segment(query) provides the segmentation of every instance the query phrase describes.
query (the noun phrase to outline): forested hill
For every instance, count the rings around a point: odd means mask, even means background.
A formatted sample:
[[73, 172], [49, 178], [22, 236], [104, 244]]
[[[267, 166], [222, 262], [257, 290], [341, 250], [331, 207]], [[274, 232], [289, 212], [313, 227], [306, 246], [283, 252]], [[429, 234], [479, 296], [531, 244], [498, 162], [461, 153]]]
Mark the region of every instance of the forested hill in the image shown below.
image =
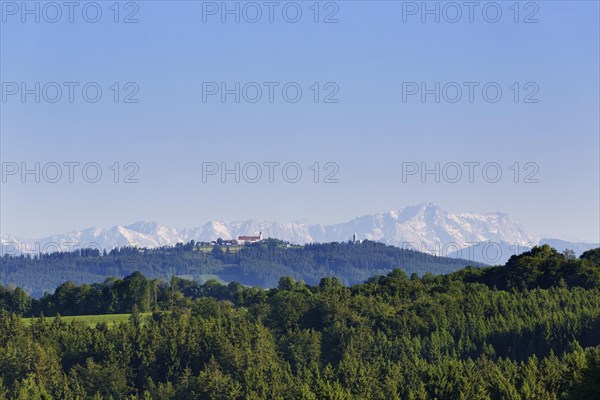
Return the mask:
[[[575, 260], [544, 246], [512, 258], [506, 266], [480, 269], [467, 268], [448, 275], [407, 276], [401, 269], [347, 288], [334, 277], [325, 277], [315, 286], [286, 277], [281, 278], [276, 288], [266, 289], [209, 281], [204, 284], [176, 278], [169, 282], [146, 278], [139, 273], [95, 285], [62, 284], [55, 293], [33, 301], [20, 289], [0, 289], [0, 399], [162, 399], [169, 400], [214, 399], [398, 400], [402, 399], [475, 400], [595, 399], [600, 391], [600, 249], [591, 250]], [[20, 316], [42, 312], [46, 315], [106, 312], [132, 312], [130, 320], [113, 325], [66, 321], [61, 318], [38, 318], [25, 322]]]
[[[121, 279], [111, 277], [100, 283], [77, 285], [70, 281], [63, 283], [39, 299], [33, 299], [21, 288], [5, 288], [0, 285], [0, 308], [24, 316], [39, 316], [100, 314], [131, 313], [135, 305], [141, 312], [148, 312], [152, 310], [169, 308], [175, 300], [188, 299], [192, 300], [201, 297], [213, 297], [217, 299], [238, 302], [242, 298], [268, 292], [256, 287], [246, 287], [237, 282], [223, 284], [213, 279], [203, 283], [192, 280], [173, 277], [168, 281], [162, 278], [148, 278], [137, 271]], [[493, 290], [519, 290], [546, 289], [557, 287], [592, 289], [600, 289], [600, 248], [585, 252], [579, 259], [567, 257], [544, 244], [518, 256], [513, 256], [505, 266], [476, 268], [470, 266], [449, 274], [435, 276], [428, 272], [420, 279], [415, 272], [410, 278], [411, 282], [419, 280], [429, 283], [437, 282], [444, 285], [453, 280], [466, 284], [482, 284]], [[403, 270], [395, 269], [387, 277], [382, 275], [369, 278], [365, 284], [379, 284], [388, 280], [390, 276], [409, 277]], [[318, 285], [333, 281], [342, 286], [342, 282], [336, 277], [325, 277], [319, 280]], [[281, 288], [282, 282], [296, 282], [292, 276], [279, 277], [277, 287]], [[352, 288], [361, 288], [360, 284]], [[301, 281], [303, 286], [310, 287]]]
[[311, 244], [298, 247], [278, 240], [270, 239], [263, 242], [239, 246], [212, 245], [192, 242], [154, 249], [123, 248], [115, 249], [108, 253], [93, 249], [28, 256], [5, 256], [1, 258], [0, 275], [0, 284], [18, 286], [34, 297], [40, 297], [46, 292], [50, 292], [63, 282], [70, 281], [77, 284], [101, 282], [110, 277], [122, 278], [138, 270], [147, 277], [169, 279], [173, 276], [182, 276], [202, 282], [212, 278], [227, 282], [238, 282], [245, 285], [265, 287], [275, 287], [282, 276], [290, 276], [310, 284], [317, 284], [322, 277], [335, 276], [345, 285], [360, 283], [375, 275], [388, 273], [397, 267], [409, 274], [415, 273], [422, 275], [428, 272], [435, 274], [450, 273], [468, 265], [481, 266], [481, 264], [462, 259], [439, 257], [407, 249], [402, 249], [373, 241]]

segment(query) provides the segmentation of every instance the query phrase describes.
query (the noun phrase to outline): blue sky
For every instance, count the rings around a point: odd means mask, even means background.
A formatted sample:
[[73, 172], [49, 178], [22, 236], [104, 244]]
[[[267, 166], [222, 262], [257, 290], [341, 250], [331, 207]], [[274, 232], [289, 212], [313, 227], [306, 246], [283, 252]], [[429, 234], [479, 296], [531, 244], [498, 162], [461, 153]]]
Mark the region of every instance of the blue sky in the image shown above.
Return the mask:
[[[223, 2], [145, 1], [121, 5], [117, 24], [112, 1], [99, 3], [102, 15], [98, 23], [87, 23], [78, 7], [70, 24], [65, 8], [57, 23], [49, 23], [55, 12], [40, 1], [40, 22], [28, 14], [23, 24], [21, 2], [2, 2], [1, 49], [1, 157], [5, 178], [1, 185], [1, 232], [33, 237], [93, 226], [107, 227], [142, 220], [183, 227], [199, 225], [213, 219], [232, 220], [259, 218], [284, 222], [301, 219], [323, 223], [341, 222], [359, 215], [395, 209], [421, 202], [433, 202], [451, 211], [506, 212], [522, 221], [532, 233], [600, 241], [599, 44], [599, 7], [596, 1], [568, 1], [521, 2], [516, 24], [514, 2], [497, 2], [503, 15], [493, 24], [495, 8], [481, 1], [470, 24], [466, 7], [456, 23], [447, 2], [440, 2], [440, 23], [432, 15], [408, 14], [422, 2], [358, 1], [320, 2], [319, 23], [314, 23], [314, 1], [297, 2], [303, 14], [297, 23], [286, 22], [281, 9], [290, 2], [279, 2], [270, 24], [265, 2], [257, 2], [264, 15], [255, 23], [244, 21], [254, 16], [250, 7], [237, 24], [231, 15], [205, 15]], [[254, 183], [228, 175], [224, 184], [218, 174], [202, 178], [203, 162], [242, 166], [263, 165], [263, 178]], [[254, 104], [229, 94], [222, 103], [219, 94], [202, 98], [206, 82], [226, 83], [228, 88], [255, 82], [264, 89], [262, 98]], [[453, 83], [436, 104], [433, 94], [406, 96], [407, 82], [424, 83], [429, 89], [453, 82], [464, 89], [462, 99], [451, 104]], [[103, 177], [96, 183], [85, 182], [78, 167], [72, 183], [67, 180], [65, 162], [98, 163]], [[303, 177], [296, 183], [287, 182], [276, 167], [273, 183], [267, 180], [265, 162], [298, 163]], [[434, 175], [402, 177], [403, 163], [431, 168], [440, 164], [440, 183]], [[81, 88], [92, 81], [103, 90], [98, 102], [91, 103], [82, 98]], [[34, 168], [36, 161], [46, 172], [36, 184], [34, 175], [11, 174], [13, 166]], [[280, 89], [289, 82], [303, 91], [297, 103], [286, 102]], [[20, 98], [21, 83], [31, 90], [37, 81], [48, 90], [36, 104], [33, 94]], [[486, 101], [480, 88], [491, 83], [503, 91], [497, 102]], [[502, 177], [493, 184], [480, 173], [485, 163], [501, 169]], [[136, 163], [138, 183], [123, 183], [127, 162]], [[337, 165], [336, 183], [324, 183], [328, 161]], [[49, 181], [53, 163], [61, 165], [63, 176], [55, 184]], [[63, 87], [63, 97], [55, 103], [48, 102], [54, 95], [52, 81]], [[453, 184], [449, 177], [454, 165], [461, 165], [463, 177]], [[473, 181], [467, 180], [465, 163], [478, 162]], [[276, 82], [273, 103], [269, 102], [265, 82]], [[69, 102], [65, 82], [76, 82], [73, 102]], [[476, 82], [473, 102], [469, 102], [465, 82]], [[135, 88], [137, 103], [122, 102]], [[337, 90], [335, 103], [324, 103], [325, 96]], [[135, 11], [136, 23], [123, 23], [124, 17]], [[297, 5], [288, 5], [287, 19], [293, 19]], [[119, 183], [114, 183], [114, 163], [119, 162]], [[314, 183], [314, 163], [319, 162], [319, 183]], [[254, 97], [254, 84], [247, 86], [247, 98]], [[115, 81], [119, 86], [118, 103], [114, 103]], [[332, 12], [337, 23], [322, 22]], [[538, 182], [524, 183], [529, 172]], [[87, 18], [93, 19], [95, 8], [89, 6]], [[314, 99], [316, 81], [319, 87], [318, 103]]]

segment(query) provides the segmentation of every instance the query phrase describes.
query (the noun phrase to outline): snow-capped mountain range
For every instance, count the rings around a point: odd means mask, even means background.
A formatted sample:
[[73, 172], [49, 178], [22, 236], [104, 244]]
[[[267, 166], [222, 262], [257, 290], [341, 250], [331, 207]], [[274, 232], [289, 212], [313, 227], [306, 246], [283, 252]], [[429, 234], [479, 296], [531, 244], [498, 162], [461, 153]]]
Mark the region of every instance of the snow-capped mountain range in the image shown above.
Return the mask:
[[[358, 238], [377, 241], [404, 248], [410, 248], [439, 255], [466, 258], [493, 264], [505, 262], [512, 254], [524, 251], [536, 244], [552, 241], [568, 248], [570, 242], [553, 239], [543, 239], [527, 232], [520, 222], [503, 213], [490, 213], [486, 214], [449, 212], [429, 202], [388, 212], [362, 216], [343, 223], [323, 226], [300, 221], [285, 224], [259, 220], [236, 222], [213, 221], [196, 228], [178, 228], [161, 226], [154, 222], [139, 222], [124, 226], [115, 226], [108, 229], [92, 228], [36, 239], [17, 237], [9, 235], [0, 235], [2, 247], [1, 253], [15, 253], [19, 251], [33, 253], [89, 247], [107, 249], [132, 245], [150, 248], [174, 245], [179, 242], [210, 242], [218, 238], [235, 239], [241, 235], [253, 235], [262, 232], [263, 237], [270, 237], [300, 244], [316, 242], [348, 241], [357, 233]], [[577, 243], [579, 252], [598, 244]]]

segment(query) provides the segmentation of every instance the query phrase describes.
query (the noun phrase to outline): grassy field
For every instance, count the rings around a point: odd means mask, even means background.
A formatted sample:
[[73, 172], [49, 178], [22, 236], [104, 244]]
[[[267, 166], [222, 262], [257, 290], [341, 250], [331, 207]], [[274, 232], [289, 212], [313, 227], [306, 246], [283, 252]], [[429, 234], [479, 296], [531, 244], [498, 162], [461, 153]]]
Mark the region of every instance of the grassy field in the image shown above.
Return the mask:
[[207, 281], [211, 279], [217, 280], [220, 284], [225, 284], [229, 283], [222, 279], [219, 275], [211, 274], [201, 274], [199, 275], [198, 275], [197, 279], [200, 284], [204, 284]]
[[[131, 314], [106, 314], [102, 315], [93, 315], [71, 316], [61, 316], [61, 319], [65, 322], [77, 321], [82, 322], [90, 326], [95, 326], [101, 322], [105, 322], [109, 326], [123, 322], [128, 322]], [[26, 325], [30, 325], [35, 318], [21, 318]], [[149, 318], [151, 315], [151, 313], [142, 313], [143, 318]], [[47, 320], [53, 320], [55, 317], [46, 317]]]
[[[232, 245], [230, 246], [218, 246], [219, 250], [223, 252], [227, 251], [227, 248], [230, 252], [234, 253], [240, 251], [243, 247], [243, 245]], [[198, 252], [199, 251], [206, 253], [210, 252], [214, 250], [215, 246], [203, 246], [198, 248]]]

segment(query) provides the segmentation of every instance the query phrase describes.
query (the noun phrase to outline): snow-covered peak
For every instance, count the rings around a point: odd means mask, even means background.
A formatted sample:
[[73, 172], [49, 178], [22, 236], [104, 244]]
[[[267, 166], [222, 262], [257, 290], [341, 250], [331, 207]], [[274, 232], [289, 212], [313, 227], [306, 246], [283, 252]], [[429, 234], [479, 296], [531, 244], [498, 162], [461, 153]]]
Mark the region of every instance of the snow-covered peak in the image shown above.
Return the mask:
[[140, 233], [147, 234], [155, 233], [158, 229], [160, 225], [156, 222], [150, 222], [138, 221], [138, 222], [128, 225], [124, 227], [126, 229], [135, 231]]
[[539, 242], [540, 238], [529, 233], [519, 221], [502, 212], [496, 212], [483, 214], [468, 212], [449, 212], [432, 203], [423, 203], [387, 212], [365, 215], [343, 223], [328, 225], [310, 224], [304, 220], [282, 223], [253, 219], [234, 222], [212, 221], [198, 227], [182, 229], [162, 226], [155, 222], [138, 222], [123, 226], [115, 226], [109, 229], [93, 228], [61, 234], [39, 239], [20, 238], [8, 235], [0, 235], [2, 243], [1, 253], [14, 252], [14, 244], [28, 252], [55, 251], [59, 245], [76, 243], [79, 247], [91, 246], [108, 249], [125, 246], [156, 247], [174, 245], [179, 242], [187, 242], [191, 240], [209, 242], [218, 238], [233, 239], [241, 235], [255, 235], [262, 231], [263, 237], [270, 237], [296, 243], [343, 241], [349, 240], [356, 233], [359, 239], [374, 240], [401, 247], [433, 249], [455, 244], [466, 248], [474, 243], [493, 242], [528, 247]]

